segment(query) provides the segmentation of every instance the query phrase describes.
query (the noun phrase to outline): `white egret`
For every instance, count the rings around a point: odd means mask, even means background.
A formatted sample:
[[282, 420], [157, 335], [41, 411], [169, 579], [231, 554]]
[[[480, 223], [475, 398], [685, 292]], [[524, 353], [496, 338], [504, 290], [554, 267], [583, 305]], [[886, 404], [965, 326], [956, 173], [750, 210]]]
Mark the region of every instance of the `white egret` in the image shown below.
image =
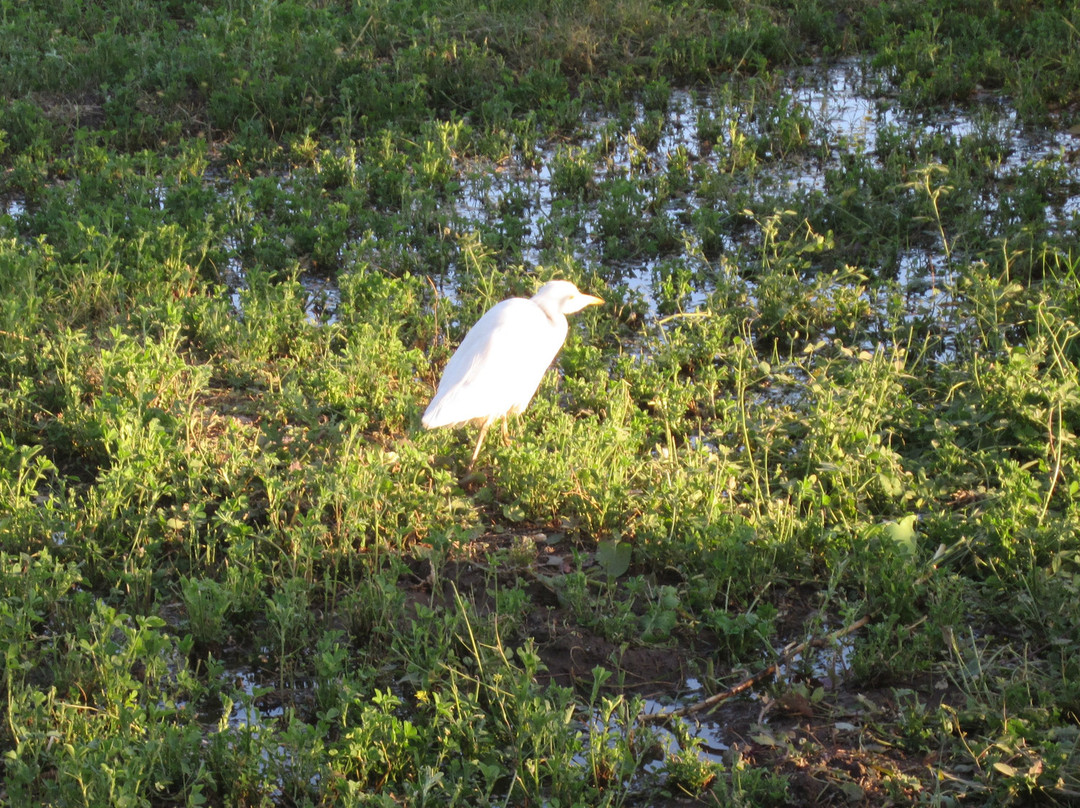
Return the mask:
[[475, 463], [487, 431], [493, 422], [510, 414], [524, 411], [534, 396], [545, 373], [563, 345], [568, 332], [566, 315], [603, 302], [600, 298], [580, 292], [572, 282], [555, 280], [544, 284], [531, 299], [511, 298], [500, 302], [487, 311], [470, 330], [446, 365], [436, 393], [422, 417], [423, 426], [428, 429], [479, 422], [480, 432], [469, 466]]

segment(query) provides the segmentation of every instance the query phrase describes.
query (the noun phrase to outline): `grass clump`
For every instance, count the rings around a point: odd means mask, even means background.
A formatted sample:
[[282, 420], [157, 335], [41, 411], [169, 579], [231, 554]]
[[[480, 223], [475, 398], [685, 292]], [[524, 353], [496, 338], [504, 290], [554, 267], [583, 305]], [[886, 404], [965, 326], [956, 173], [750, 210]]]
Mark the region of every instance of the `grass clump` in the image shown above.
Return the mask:
[[[1077, 791], [1076, 591], [1080, 502], [1076, 173], [1069, 146], [1026, 127], [1039, 121], [1067, 133], [1076, 120], [1076, 10], [1066, 3], [844, 7], [828, 3], [415, 4], [132, 3], [7, 5], [0, 9], [0, 620], [4, 662], [3, 793], [17, 804], [576, 805], [862, 803], [1071, 800]], [[418, 419], [449, 355], [484, 309], [561, 276], [608, 301], [575, 321], [561, 356], [507, 442], [488, 441], [475, 474], [464, 474], [473, 431], [423, 432]], [[732, 689], [713, 715], [658, 725], [644, 713]], [[872, 124], [837, 133], [846, 115]]]

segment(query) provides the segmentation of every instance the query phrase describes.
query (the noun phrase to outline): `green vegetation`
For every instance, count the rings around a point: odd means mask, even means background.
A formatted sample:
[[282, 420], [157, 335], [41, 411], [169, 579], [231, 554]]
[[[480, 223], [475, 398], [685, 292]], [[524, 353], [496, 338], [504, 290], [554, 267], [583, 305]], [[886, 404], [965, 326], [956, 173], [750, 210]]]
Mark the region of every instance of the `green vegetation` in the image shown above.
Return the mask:
[[[0, 1], [0, 648], [4, 648], [1, 800], [16, 805], [727, 805], [1070, 802], [1080, 799], [1080, 450], [1080, 228], [1076, 141], [1031, 159], [1017, 150], [1001, 98], [1026, 130], [1079, 131], [1080, 11], [1072, 2], [621, 0], [613, 3], [310, 2]], [[562, 276], [609, 302], [578, 317], [557, 365], [507, 443], [489, 439], [474, 475], [462, 477], [474, 433], [421, 431], [418, 418], [453, 347], [485, 308]], [[800, 94], [801, 84], [840, 59], [890, 113], [865, 143], [839, 138]], [[718, 693], [773, 662], [786, 644], [826, 637], [718, 712], [712, 745], [689, 718], [660, 727], [638, 719], [652, 699], [675, 699], [689, 678]], [[866, 627], [839, 640], [833, 631], [865, 617]], [[933, 126], [946, 109], [971, 125]]]

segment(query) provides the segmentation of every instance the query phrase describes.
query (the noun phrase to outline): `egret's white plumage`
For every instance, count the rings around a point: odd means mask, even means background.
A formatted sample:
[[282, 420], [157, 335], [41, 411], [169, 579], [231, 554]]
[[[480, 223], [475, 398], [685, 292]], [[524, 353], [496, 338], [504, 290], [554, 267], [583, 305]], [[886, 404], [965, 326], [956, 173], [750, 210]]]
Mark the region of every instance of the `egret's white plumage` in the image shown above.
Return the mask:
[[548, 281], [531, 299], [513, 298], [502, 301], [487, 311], [470, 330], [447, 364], [435, 395], [421, 419], [425, 428], [452, 426], [478, 421], [482, 427], [469, 467], [475, 462], [487, 430], [496, 419], [525, 410], [538, 388], [543, 376], [564, 343], [568, 330], [566, 315], [603, 302], [600, 298], [580, 292], [572, 282]]

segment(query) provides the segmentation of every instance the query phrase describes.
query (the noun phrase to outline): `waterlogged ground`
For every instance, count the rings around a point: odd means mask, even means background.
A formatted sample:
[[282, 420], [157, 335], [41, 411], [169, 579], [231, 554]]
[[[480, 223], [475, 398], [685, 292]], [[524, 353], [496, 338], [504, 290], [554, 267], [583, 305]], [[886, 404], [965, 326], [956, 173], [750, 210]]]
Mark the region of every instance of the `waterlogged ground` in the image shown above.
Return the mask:
[[[646, 303], [654, 316], [658, 303], [687, 312], [700, 308], [714, 288], [712, 263], [729, 263], [746, 272], [761, 248], [761, 230], [703, 234], [693, 226], [711, 210], [730, 218], [742, 212], [695, 190], [689, 178], [725, 173], [747, 140], [759, 138], [767, 145], [746, 157], [747, 166], [739, 175], [739, 201], [749, 215], [756, 210], [793, 211], [822, 202], [847, 166], [858, 160], [879, 171], [896, 150], [926, 140], [951, 150], [983, 148], [986, 176], [974, 210], [990, 228], [1003, 216], [1009, 188], [1036, 170], [1054, 174], [1058, 185], [1044, 200], [1043, 225], [1047, 233], [1071, 234], [1080, 211], [1080, 129], [1023, 125], [1005, 96], [984, 91], [964, 105], [917, 112], [900, 108], [884, 73], [861, 61], [848, 60], [795, 69], [769, 88], [770, 100], [782, 112], [757, 110], [754, 99], [732, 98], [732, 91], [664, 89], [655, 92], [649, 110], [642, 101], [626, 105], [621, 118], [601, 114], [584, 119], [574, 137], [539, 142], [526, 154], [513, 154], [498, 163], [460, 158], [461, 186], [446, 204], [446, 227], [454, 233], [487, 232], [514, 238], [510, 247], [523, 266], [542, 265], [554, 256], [594, 266], [622, 281]], [[864, 270], [898, 280], [901, 290], [916, 297], [931, 293], [925, 305], [934, 305], [951, 262], [949, 235], [913, 245]], [[673, 241], [685, 239], [692, 255], [672, 255], [679, 250], [642, 244], [632, 255], [604, 241], [618, 212], [593, 199], [604, 188], [626, 183], [627, 218], [659, 219]], [[333, 279], [310, 271], [299, 277], [308, 294], [307, 310], [314, 323], [333, 318], [339, 298]], [[769, 116], [786, 116], [784, 123], [795, 131], [791, 153], [773, 149]], [[927, 176], [941, 194], [950, 192], [947, 167], [939, 163], [940, 176]], [[229, 267], [223, 277], [232, 288], [243, 283], [243, 267]], [[568, 225], [562, 224], [575, 193], [586, 199]], [[453, 297], [458, 291], [452, 265], [440, 291]], [[690, 281], [674, 294], [672, 275], [681, 271]], [[686, 178], [677, 193], [672, 193], [673, 178]], [[699, 254], [711, 237], [712, 258]], [[572, 239], [559, 231], [572, 228]]]
[[[1067, 804], [1079, 799], [1080, 365], [1080, 79], [1074, 3], [953, 5], [904, 1], [883, 5], [617, 2], [590, 6], [232, 3], [22, 4], [0, 10], [0, 555], [0, 647], [5, 648], [2, 801], [17, 805], [724, 805]], [[575, 316], [566, 346], [528, 411], [466, 471], [474, 430], [422, 431], [418, 419], [453, 348], [487, 306], [564, 276], [607, 302]]]

